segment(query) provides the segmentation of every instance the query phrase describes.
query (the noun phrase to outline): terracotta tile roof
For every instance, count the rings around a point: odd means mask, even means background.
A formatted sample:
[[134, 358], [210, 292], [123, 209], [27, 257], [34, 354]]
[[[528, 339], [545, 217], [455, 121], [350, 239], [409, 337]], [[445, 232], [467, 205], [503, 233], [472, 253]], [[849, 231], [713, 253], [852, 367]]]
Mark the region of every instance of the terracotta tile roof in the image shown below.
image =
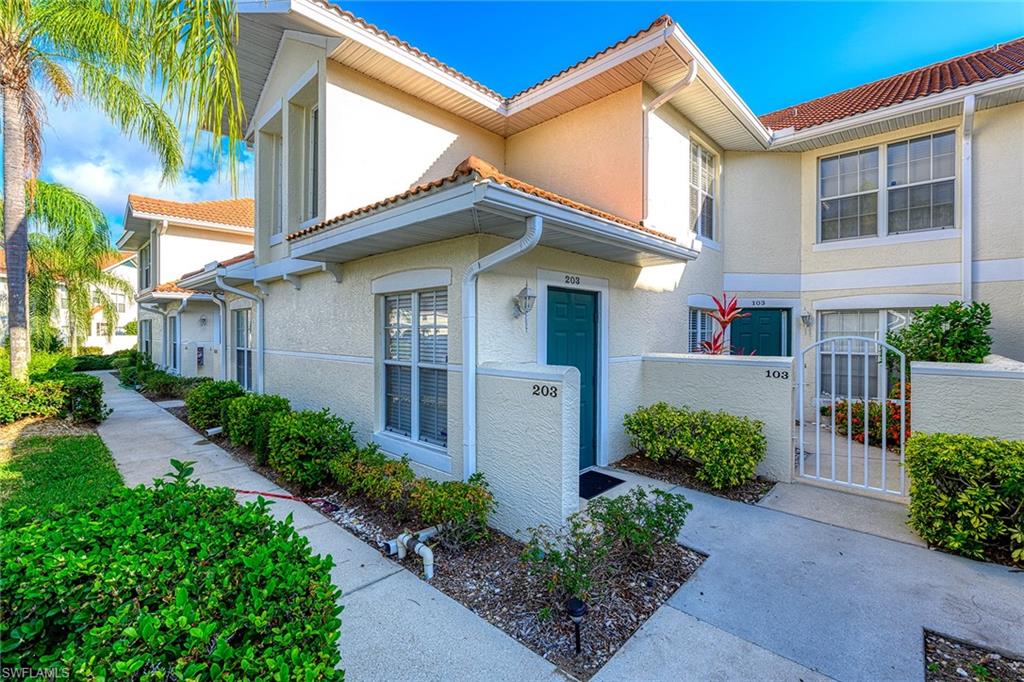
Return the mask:
[[[224, 267], [239, 263], [254, 258], [254, 251], [250, 251], [217, 263], [217, 267]], [[199, 274], [205, 271], [205, 267], [183, 274], [178, 281], [180, 281]]]
[[638, 230], [669, 241], [676, 241], [671, 236], [646, 227], [641, 224], [581, 203], [503, 174], [493, 165], [474, 156], [470, 156], [458, 165], [451, 175], [418, 185], [401, 193], [343, 214], [317, 224], [292, 233], [286, 237], [290, 241], [323, 230], [351, 219], [400, 202], [418, 195], [467, 178], [472, 178], [479, 181], [492, 181], [531, 195], [554, 202], [627, 227]]
[[135, 256], [135, 253], [130, 251], [119, 251], [118, 253], [112, 254], [102, 262], [101, 267], [105, 269], [115, 266]]
[[197, 221], [248, 228], [252, 229], [254, 225], [254, 198], [244, 198], [197, 202], [181, 202], [130, 194], [128, 200], [131, 209], [138, 212]]
[[601, 57], [636, 39], [646, 36], [658, 29], [662, 29], [674, 23], [671, 17], [666, 14], [658, 17], [648, 26], [622, 39], [598, 52], [575, 63], [563, 69], [557, 73], [509, 97], [506, 101], [510, 102], [552, 81], [569, 72]]
[[319, 5], [334, 12], [340, 16], [414, 56], [427, 62], [475, 89], [506, 104], [576, 68], [594, 60], [607, 53], [635, 39], [646, 35], [654, 30], [672, 24], [672, 19], [667, 15], [663, 15], [654, 20], [649, 26], [533, 85], [508, 98], [444, 63], [396, 36], [326, 0], [313, 0]]
[[1011, 41], [826, 96], [760, 116], [760, 120], [768, 127], [776, 130], [792, 127], [799, 130], [926, 96], [1008, 75], [1024, 72], [1024, 37]]
[[179, 287], [176, 281], [169, 282], [157, 285], [152, 290], [153, 292], [170, 293], [196, 293], [192, 290], [186, 289]]

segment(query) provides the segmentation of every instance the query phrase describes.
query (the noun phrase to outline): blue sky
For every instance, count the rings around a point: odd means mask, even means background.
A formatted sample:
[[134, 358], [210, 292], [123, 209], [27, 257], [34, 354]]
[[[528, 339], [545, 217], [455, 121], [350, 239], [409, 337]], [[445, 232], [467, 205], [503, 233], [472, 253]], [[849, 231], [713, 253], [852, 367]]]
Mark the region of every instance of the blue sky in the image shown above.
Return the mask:
[[[342, 6], [505, 95], [511, 95], [642, 28], [663, 13], [671, 14], [757, 114], [763, 113], [1024, 35], [1024, 3], [834, 3], [532, 2], [342, 2]], [[85, 108], [66, 111], [50, 107], [43, 176], [72, 186], [102, 206], [118, 234], [128, 192], [190, 201], [228, 197], [232, 191], [226, 177], [215, 172], [208, 154], [198, 150], [185, 176], [171, 186], [162, 184], [156, 159], [144, 146], [124, 137], [95, 112]], [[245, 166], [240, 194], [252, 195], [252, 168]]]

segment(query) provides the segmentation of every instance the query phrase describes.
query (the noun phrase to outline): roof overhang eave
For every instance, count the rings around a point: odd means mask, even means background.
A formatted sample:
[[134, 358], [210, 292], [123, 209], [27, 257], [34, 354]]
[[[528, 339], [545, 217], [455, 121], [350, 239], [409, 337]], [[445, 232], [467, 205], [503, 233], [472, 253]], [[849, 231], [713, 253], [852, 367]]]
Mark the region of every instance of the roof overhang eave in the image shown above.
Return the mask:
[[[397, 232], [410, 225], [417, 225], [417, 233], [427, 230], [429, 236], [424, 243], [444, 240], [475, 233], [491, 233], [486, 229], [454, 231], [448, 227], [423, 228], [429, 222], [461, 213], [470, 214], [479, 210], [515, 221], [531, 216], [541, 216], [545, 221], [545, 230], [576, 238], [577, 248], [567, 249], [582, 254], [619, 262], [674, 263], [690, 261], [698, 256], [697, 252], [685, 246], [556, 202], [489, 181], [462, 183], [418, 196], [391, 207], [378, 209], [367, 215], [345, 222], [321, 232], [293, 240], [291, 252], [293, 257], [312, 261], [341, 262], [345, 260], [328, 255], [328, 251]], [[416, 245], [404, 243], [394, 249]], [[596, 248], [587, 248], [588, 243]]]

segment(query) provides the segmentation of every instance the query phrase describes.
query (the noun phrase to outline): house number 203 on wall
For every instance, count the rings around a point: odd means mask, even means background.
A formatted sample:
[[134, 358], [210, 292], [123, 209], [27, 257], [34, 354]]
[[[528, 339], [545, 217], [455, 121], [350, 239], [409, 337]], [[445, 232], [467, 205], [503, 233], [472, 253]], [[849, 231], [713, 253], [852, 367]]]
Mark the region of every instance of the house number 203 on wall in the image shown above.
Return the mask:
[[558, 394], [558, 387], [553, 385], [535, 384], [532, 387], [532, 395], [537, 396], [555, 398]]

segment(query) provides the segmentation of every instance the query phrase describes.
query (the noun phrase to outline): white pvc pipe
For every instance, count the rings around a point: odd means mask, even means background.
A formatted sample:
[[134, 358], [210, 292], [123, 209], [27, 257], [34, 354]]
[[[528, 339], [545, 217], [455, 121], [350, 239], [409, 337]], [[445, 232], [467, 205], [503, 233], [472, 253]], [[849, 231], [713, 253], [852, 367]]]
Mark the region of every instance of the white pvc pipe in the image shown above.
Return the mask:
[[975, 95], [969, 95], [964, 98], [963, 107], [963, 126], [961, 184], [961, 204], [962, 208], [961, 237], [962, 254], [961, 259], [962, 299], [965, 304], [971, 303], [973, 295], [973, 284], [972, 261], [973, 257], [972, 198], [972, 165], [973, 143], [973, 127], [975, 108]]
[[[217, 287], [226, 292], [232, 293], [252, 301], [256, 302], [256, 348], [255, 352], [256, 360], [256, 393], [263, 393], [264, 387], [263, 373], [264, 361], [264, 323], [264, 301], [262, 297], [231, 286], [226, 284], [222, 276], [216, 276]], [[225, 373], [224, 379], [228, 378]]]
[[526, 219], [526, 230], [521, 238], [472, 263], [464, 273], [462, 288], [463, 396], [463, 477], [465, 481], [476, 472], [476, 459], [477, 333], [477, 281], [480, 273], [525, 254], [538, 244], [543, 232], [543, 219], [539, 216], [531, 216]]

